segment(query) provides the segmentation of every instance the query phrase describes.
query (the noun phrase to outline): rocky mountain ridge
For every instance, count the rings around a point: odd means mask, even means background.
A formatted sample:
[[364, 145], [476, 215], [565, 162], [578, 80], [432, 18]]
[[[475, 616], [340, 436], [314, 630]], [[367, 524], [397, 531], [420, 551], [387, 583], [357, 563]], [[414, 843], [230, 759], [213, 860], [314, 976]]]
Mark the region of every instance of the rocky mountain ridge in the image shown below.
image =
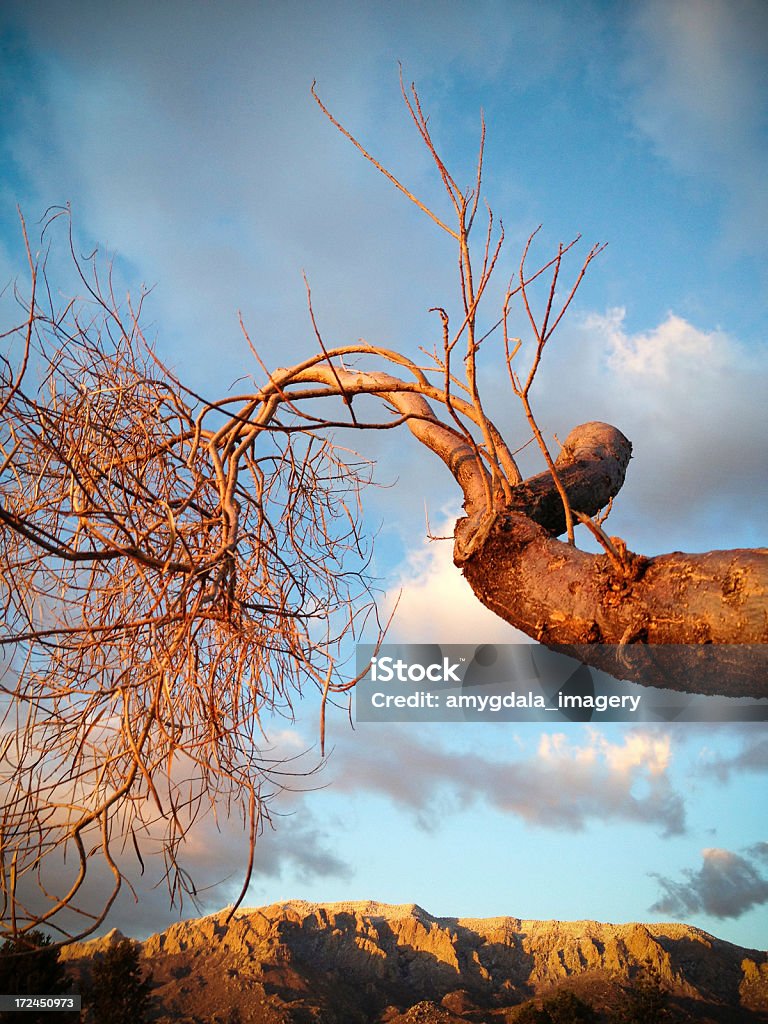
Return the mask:
[[[143, 942], [143, 956], [153, 973], [158, 1016], [175, 1021], [239, 1021], [255, 1024], [404, 1022], [410, 1020], [512, 1022], [521, 1003], [567, 988], [589, 1001], [609, 1020], [616, 999], [641, 971], [651, 972], [675, 1003], [681, 1020], [768, 1022], [768, 953], [734, 946], [690, 925], [605, 924], [594, 921], [539, 921], [514, 918], [437, 918], [415, 904], [391, 905], [367, 901], [324, 904], [290, 901], [260, 908], [240, 909], [176, 924]], [[69, 947], [65, 955], [75, 969], [87, 971], [87, 963], [123, 936], [116, 933]]]

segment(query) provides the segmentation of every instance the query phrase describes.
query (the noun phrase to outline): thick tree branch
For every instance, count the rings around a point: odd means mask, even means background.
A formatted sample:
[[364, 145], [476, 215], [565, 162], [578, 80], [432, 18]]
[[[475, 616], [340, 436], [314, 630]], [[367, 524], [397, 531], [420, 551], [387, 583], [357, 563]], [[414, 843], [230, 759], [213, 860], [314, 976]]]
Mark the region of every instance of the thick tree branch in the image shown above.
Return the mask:
[[[768, 648], [720, 658], [718, 673], [691, 672], [703, 656], [695, 651], [697, 645], [768, 645], [768, 549], [716, 551], [701, 554], [671, 553], [649, 559], [623, 550], [626, 572], [620, 575], [608, 555], [593, 555], [561, 542], [523, 513], [511, 510], [497, 516], [482, 545], [459, 564], [476, 597], [493, 612], [528, 635], [547, 645], [578, 645], [578, 658], [621, 677], [685, 691], [759, 697], [768, 696]], [[672, 645], [692, 647], [691, 651], [676, 650], [659, 671], [649, 669], [658, 654], [627, 654], [626, 645]], [[462, 552], [466, 548], [465, 532], [473, 526], [465, 519], [456, 524], [456, 548]]]

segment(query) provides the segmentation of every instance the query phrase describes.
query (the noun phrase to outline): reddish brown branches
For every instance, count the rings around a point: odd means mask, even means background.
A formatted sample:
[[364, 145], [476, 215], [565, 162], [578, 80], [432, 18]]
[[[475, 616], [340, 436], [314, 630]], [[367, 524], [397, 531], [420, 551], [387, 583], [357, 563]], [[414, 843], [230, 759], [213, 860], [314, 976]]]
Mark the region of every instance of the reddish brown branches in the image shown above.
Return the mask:
[[[61, 921], [65, 909], [81, 915], [80, 935], [98, 927], [125, 878], [122, 851], [132, 847], [141, 863], [149, 847], [160, 845], [172, 899], [193, 890], [181, 860], [185, 838], [201, 815], [222, 805], [244, 818], [249, 880], [257, 836], [281, 783], [280, 768], [264, 753], [263, 720], [293, 713], [294, 701], [310, 688], [320, 692], [322, 736], [326, 699], [355, 685], [339, 668], [339, 658], [372, 606], [360, 520], [360, 490], [369, 480], [369, 464], [333, 441], [333, 429], [386, 430], [402, 425], [447, 465], [462, 490], [466, 515], [456, 526], [454, 556], [479, 598], [505, 619], [545, 642], [610, 643], [764, 642], [764, 605], [768, 576], [764, 551], [650, 560], [635, 556], [591, 519], [621, 488], [632, 447], [616, 428], [598, 422], [577, 427], [554, 460], [532, 406], [532, 390], [544, 353], [600, 246], [590, 249], [563, 300], [557, 301], [564, 263], [577, 238], [532, 272], [525, 267], [534, 231], [492, 326], [482, 331], [479, 318], [503, 252], [504, 233], [489, 210], [479, 257], [471, 250], [482, 185], [484, 124], [473, 185], [462, 192], [438, 153], [416, 90], [401, 86], [406, 107], [434, 163], [455, 220], [452, 228], [371, 155], [312, 92], [330, 122], [456, 245], [459, 312], [452, 324], [448, 302], [434, 304], [440, 335], [425, 367], [403, 353], [364, 343], [327, 347], [308, 302], [317, 351], [294, 366], [269, 371], [245, 336], [266, 380], [262, 387], [214, 401], [196, 397], [165, 367], [142, 336], [142, 294], [135, 306], [117, 301], [110, 274], [74, 259], [86, 297], [56, 306], [44, 272], [30, 255], [31, 286], [21, 322], [5, 333], [0, 363], [0, 881], [4, 922], [13, 934]], [[478, 382], [479, 358], [501, 325], [508, 378], [547, 462], [547, 472], [524, 483], [510, 448], [485, 411]], [[97, 909], [88, 905], [85, 875], [99, 856], [113, 878], [112, 892]], [[573, 547], [573, 520], [585, 522], [608, 554], [592, 556]], [[351, 408], [358, 395], [378, 397], [385, 409], [374, 420]], [[528, 342], [511, 334], [512, 301], [519, 296]], [[551, 271], [539, 314], [530, 286]], [[329, 419], [328, 399], [336, 398], [348, 411]], [[677, 612], [682, 580], [690, 610]], [[530, 347], [528, 371], [517, 368]], [[565, 529], [571, 544], [554, 539]]]
[[[357, 491], [368, 479], [368, 465], [311, 430], [283, 428], [267, 394], [240, 401], [191, 405], [182, 384], [150, 353], [141, 332], [137, 311], [126, 315], [95, 273], [88, 281], [88, 300], [61, 310], [40, 305], [36, 289], [0, 369], [0, 523], [2, 773], [0, 777], [3, 919], [22, 932], [80, 904], [88, 864], [97, 848], [113, 872], [115, 893], [123, 880], [112, 848], [128, 834], [136, 847], [162, 838], [173, 896], [184, 888], [175, 853], [203, 808], [224, 800], [239, 804], [250, 824], [251, 847], [278, 779], [261, 753], [263, 715], [292, 715], [292, 701], [308, 684], [321, 689], [333, 675], [340, 642], [370, 607]], [[84, 932], [98, 925], [106, 909], [85, 916]], [[66, 869], [60, 855], [71, 850]]]
[[[311, 685], [326, 699], [352, 685], [335, 668], [345, 637], [353, 635], [370, 607], [365, 546], [359, 530], [359, 490], [370, 478], [367, 463], [331, 441], [331, 428], [390, 429], [402, 423], [447, 465], [460, 485], [476, 531], [462, 553], [467, 557], [522, 479], [512, 454], [483, 407], [478, 385], [479, 309], [502, 252], [505, 234], [489, 210], [480, 259], [474, 262], [470, 239], [481, 197], [485, 127], [483, 123], [474, 185], [462, 192], [437, 151], [416, 90], [401, 83], [403, 98], [456, 217], [451, 228], [370, 154], [312, 93], [325, 114], [373, 165], [456, 243], [461, 314], [456, 325], [440, 307], [442, 351], [426, 369], [401, 353], [367, 345], [326, 347], [307, 297], [318, 353], [295, 366], [270, 372], [261, 390], [212, 402], [197, 398], [163, 365], [142, 336], [142, 301], [121, 303], [95, 259], [82, 264], [67, 238], [84, 297], [55, 306], [44, 273], [29, 253], [31, 287], [22, 322], [4, 335], [9, 351], [0, 364], [0, 527], [3, 760], [0, 877], [6, 918], [17, 933], [60, 918], [65, 907], [83, 912], [82, 934], [98, 926], [124, 880], [117, 849], [127, 836], [140, 859], [149, 840], [161, 842], [173, 899], [188, 889], [179, 855], [185, 836], [201, 813], [222, 801], [239, 808], [248, 824], [251, 869], [255, 839], [278, 783], [270, 761], [261, 756], [263, 716], [292, 715], [293, 700]], [[96, 913], [82, 901], [88, 865], [98, 851], [113, 875], [113, 894]], [[395, 414], [367, 422], [351, 408], [356, 394], [379, 396]], [[350, 418], [332, 421], [317, 400], [337, 396], [347, 406]], [[551, 295], [541, 330], [537, 359], [559, 318], [549, 327]], [[553, 293], [564, 249], [554, 259]]]

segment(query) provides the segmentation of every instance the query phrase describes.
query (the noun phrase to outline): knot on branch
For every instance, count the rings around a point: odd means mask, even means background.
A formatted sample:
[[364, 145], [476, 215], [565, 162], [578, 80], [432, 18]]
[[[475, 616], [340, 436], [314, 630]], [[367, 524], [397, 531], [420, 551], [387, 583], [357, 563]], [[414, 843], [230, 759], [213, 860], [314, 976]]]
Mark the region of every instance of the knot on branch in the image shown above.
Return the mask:
[[[631, 443], [617, 428], [605, 423], [592, 422], [575, 427], [568, 436], [555, 463], [557, 474], [564, 489], [570, 506], [577, 518], [594, 515], [607, 506], [623, 485], [632, 449]], [[527, 516], [553, 536], [558, 536], [566, 531], [566, 516], [562, 498], [551, 471], [546, 471], [512, 488], [507, 508]]]
[[626, 472], [632, 453], [632, 444], [615, 426], [599, 421], [591, 421], [574, 428], [564, 442], [555, 463], [558, 468], [581, 462], [588, 463], [606, 461]]

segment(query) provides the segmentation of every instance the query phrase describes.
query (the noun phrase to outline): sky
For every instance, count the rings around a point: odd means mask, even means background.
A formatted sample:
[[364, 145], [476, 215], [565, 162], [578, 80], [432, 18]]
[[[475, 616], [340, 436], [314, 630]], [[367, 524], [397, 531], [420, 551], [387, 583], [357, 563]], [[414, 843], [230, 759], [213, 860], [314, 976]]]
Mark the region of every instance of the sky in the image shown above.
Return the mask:
[[[402, 105], [397, 70], [416, 83], [438, 147], [459, 182], [473, 181], [481, 108], [487, 125], [484, 195], [506, 228], [506, 246], [484, 316], [490, 327], [531, 230], [541, 259], [581, 231], [583, 252], [594, 242], [607, 242], [546, 354], [533, 399], [548, 438], [591, 419], [615, 423], [634, 443], [634, 458], [611, 520], [614, 532], [643, 554], [765, 544], [768, 239], [768, 7], [759, 0], [646, 0], [632, 4], [603, 2], [243, 3], [9, 2], [0, 12], [0, 281], [24, 283], [25, 264], [17, 208], [35, 234], [50, 206], [70, 203], [77, 246], [112, 253], [121, 287], [152, 286], [144, 323], [162, 358], [192, 387], [212, 396], [255, 369], [237, 322], [240, 315], [267, 366], [285, 365], [316, 351], [301, 273], [306, 273], [326, 344], [368, 341], [415, 356], [440, 340], [434, 306], [457, 309], [456, 255], [434, 224], [396, 192], [328, 123], [309, 94], [312, 81], [333, 113], [414, 191], [445, 212], [433, 168]], [[358, 723], [353, 729], [343, 709], [328, 718], [329, 756], [319, 768], [317, 704], [309, 699], [292, 722], [274, 722], [270, 747], [315, 773], [297, 779], [272, 805], [274, 825], [260, 838], [248, 906], [290, 899], [416, 902], [434, 915], [688, 922], [748, 948], [768, 945], [768, 737], [764, 725], [585, 725]], [[400, 596], [388, 639], [401, 642], [511, 643], [515, 632], [478, 604], [451, 563], [451, 545], [426, 536], [450, 533], [462, 499], [442, 465], [406, 436], [388, 432], [353, 441], [378, 467], [365, 507], [386, 609]], [[242, 827], [224, 816], [198, 826], [184, 856], [200, 887], [200, 909], [209, 913], [235, 898], [244, 862]], [[107, 924], [139, 937], [199, 911], [189, 903], [174, 910], [152, 870], [115, 904]], [[488, 408], [514, 449], [529, 437], [493, 354], [480, 369]], [[526, 470], [542, 469], [527, 450]]]

